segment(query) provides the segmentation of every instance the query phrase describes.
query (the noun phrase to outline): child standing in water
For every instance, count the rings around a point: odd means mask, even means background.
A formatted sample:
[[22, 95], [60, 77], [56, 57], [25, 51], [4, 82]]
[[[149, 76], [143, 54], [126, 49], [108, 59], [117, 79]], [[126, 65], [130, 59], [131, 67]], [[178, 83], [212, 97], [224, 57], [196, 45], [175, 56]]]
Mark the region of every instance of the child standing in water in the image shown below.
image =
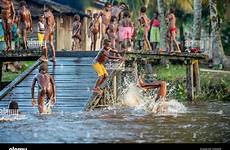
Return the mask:
[[100, 86], [106, 79], [108, 75], [108, 73], [104, 65], [105, 62], [109, 59], [118, 59], [122, 60], [122, 57], [118, 56], [114, 56], [110, 54], [110, 52], [115, 53], [117, 53], [117, 51], [113, 50], [111, 47], [111, 41], [109, 39], [105, 39], [103, 42], [103, 47], [98, 53], [93, 62], [93, 65], [92, 65], [94, 69], [98, 75], [98, 80], [97, 80], [93, 91], [99, 94], [101, 94], [101, 91]]
[[[54, 104], [56, 101], [56, 89], [55, 82], [53, 78], [53, 77], [48, 74], [48, 68], [47, 63], [43, 63], [39, 68], [39, 72], [34, 78], [32, 84], [31, 93], [32, 91], [32, 104], [33, 108], [36, 102], [34, 99], [34, 90], [36, 82], [38, 83], [38, 109], [40, 113], [47, 113], [47, 111], [45, 107], [45, 103], [50, 104]], [[44, 100], [46, 99], [47, 101]]]

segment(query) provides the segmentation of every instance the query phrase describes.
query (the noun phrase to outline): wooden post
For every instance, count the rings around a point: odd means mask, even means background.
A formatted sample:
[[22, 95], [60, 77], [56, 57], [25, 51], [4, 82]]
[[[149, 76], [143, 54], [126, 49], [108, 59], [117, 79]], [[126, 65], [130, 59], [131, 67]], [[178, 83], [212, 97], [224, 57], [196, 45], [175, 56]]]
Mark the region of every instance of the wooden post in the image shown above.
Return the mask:
[[193, 68], [194, 74], [193, 72], [194, 76], [194, 84], [196, 91], [196, 93], [199, 93], [201, 91], [200, 82], [200, 73], [199, 66], [199, 62], [200, 61], [197, 60], [193, 61]]
[[117, 96], [117, 74], [115, 74], [115, 76], [113, 78], [113, 93], [114, 99], [116, 102]]
[[[122, 71], [118, 71], [117, 76], [117, 98], [119, 98], [121, 95], [121, 89], [118, 88], [122, 86], [122, 84], [123, 80], [122, 82], [123, 78], [122, 77]], [[120, 100], [118, 99], [116, 99], [116, 103]], [[118, 89], [119, 89], [119, 90], [118, 91]]]
[[186, 76], [187, 82], [186, 81], [187, 86], [186, 84], [187, 90], [187, 94], [188, 100], [192, 101], [194, 97], [193, 78], [193, 66], [191, 60], [187, 60], [186, 72]]
[[2, 86], [2, 72], [3, 62], [0, 62], [0, 89]]
[[134, 73], [135, 81], [139, 80], [138, 79], [138, 66], [137, 61], [136, 59], [133, 63], [134, 71]]

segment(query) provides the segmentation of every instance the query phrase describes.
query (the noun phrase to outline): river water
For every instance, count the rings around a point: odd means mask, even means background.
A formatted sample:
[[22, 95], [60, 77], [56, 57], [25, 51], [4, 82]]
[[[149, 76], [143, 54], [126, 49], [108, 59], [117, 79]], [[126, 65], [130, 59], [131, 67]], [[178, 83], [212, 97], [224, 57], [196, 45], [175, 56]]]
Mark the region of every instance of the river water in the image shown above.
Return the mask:
[[10, 121], [0, 122], [0, 143], [230, 143], [230, 103], [216, 102], [206, 102], [208, 103], [192, 104], [184, 103], [186, 111], [163, 114], [156, 114], [140, 109], [128, 107], [116, 107], [86, 112], [82, 111], [76, 112], [66, 112], [56, 109], [51, 115], [41, 115], [36, 112], [26, 113], [21, 119], [14, 121]]

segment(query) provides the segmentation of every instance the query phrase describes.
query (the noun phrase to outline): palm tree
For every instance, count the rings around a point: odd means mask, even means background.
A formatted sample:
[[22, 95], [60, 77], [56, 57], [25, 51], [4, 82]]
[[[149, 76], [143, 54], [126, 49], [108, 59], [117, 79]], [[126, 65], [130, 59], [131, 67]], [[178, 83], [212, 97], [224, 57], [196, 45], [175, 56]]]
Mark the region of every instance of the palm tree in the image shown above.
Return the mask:
[[200, 48], [200, 44], [201, 30], [201, 16], [202, 18], [201, 11], [202, 9], [201, 0], [194, 0], [194, 11], [193, 26], [193, 42], [192, 47], [195, 48]]
[[149, 5], [149, 0], [143, 0], [144, 4], [144, 5], [147, 9]]
[[165, 19], [165, 9], [163, 0], [157, 0], [158, 10], [161, 24], [160, 33], [160, 38], [161, 36], [160, 41], [160, 48], [162, 48], [164, 52], [165, 50], [166, 52], [166, 35], [167, 29]]
[[212, 35], [213, 35], [211, 43], [212, 43], [212, 47], [213, 61], [213, 65], [217, 65], [224, 64], [224, 66], [227, 66], [227, 59], [224, 53], [224, 52], [221, 40], [220, 32], [220, 28], [218, 15], [217, 6], [217, 1], [215, 0], [209, 0], [210, 13], [210, 17], [212, 30]]

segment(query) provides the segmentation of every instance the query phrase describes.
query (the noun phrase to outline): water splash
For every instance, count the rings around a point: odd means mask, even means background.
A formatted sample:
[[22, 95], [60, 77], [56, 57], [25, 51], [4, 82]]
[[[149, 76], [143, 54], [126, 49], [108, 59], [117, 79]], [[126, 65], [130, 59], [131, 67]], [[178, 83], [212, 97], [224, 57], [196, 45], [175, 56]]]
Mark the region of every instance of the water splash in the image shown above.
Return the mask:
[[[137, 109], [141, 109], [146, 111], [147, 112], [155, 113], [160, 114], [169, 114], [186, 113], [187, 109], [183, 104], [174, 99], [168, 99], [165, 101], [164, 101], [161, 99], [157, 100], [157, 94], [158, 90], [156, 89], [150, 90], [146, 92], [145, 92], [140, 88], [138, 87], [136, 83], [130, 82], [132, 81], [127, 78], [124, 81], [125, 85], [126, 84], [124, 89], [123, 89], [121, 94], [120, 97], [121, 101], [121, 105], [131, 107]], [[171, 90], [169, 89], [169, 91], [173, 91]]]

